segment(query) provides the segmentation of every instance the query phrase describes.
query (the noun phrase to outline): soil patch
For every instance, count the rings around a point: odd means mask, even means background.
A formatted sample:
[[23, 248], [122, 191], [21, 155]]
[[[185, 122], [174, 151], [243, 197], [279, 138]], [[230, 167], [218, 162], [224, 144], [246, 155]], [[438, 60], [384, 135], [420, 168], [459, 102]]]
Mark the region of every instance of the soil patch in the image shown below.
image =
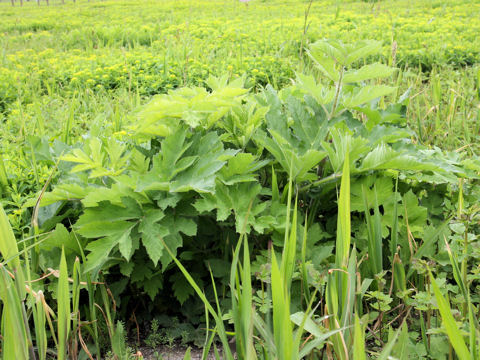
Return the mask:
[[[164, 346], [153, 349], [148, 347], [142, 348], [140, 350], [145, 360], [183, 360], [188, 347], [177, 345], [173, 347], [168, 347]], [[194, 348], [194, 346], [191, 350], [191, 360], [201, 360], [202, 356], [202, 349]], [[208, 360], [216, 360], [212, 351], [208, 356]]]

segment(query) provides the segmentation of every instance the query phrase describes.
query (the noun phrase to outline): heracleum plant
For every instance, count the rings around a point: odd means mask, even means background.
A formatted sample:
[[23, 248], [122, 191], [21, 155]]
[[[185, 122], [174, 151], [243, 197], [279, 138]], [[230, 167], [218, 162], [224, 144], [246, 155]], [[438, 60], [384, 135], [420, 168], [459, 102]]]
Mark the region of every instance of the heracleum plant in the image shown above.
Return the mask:
[[[89, 295], [89, 322], [104, 316], [111, 334], [119, 327], [109, 310], [95, 313], [94, 282], [124, 282], [113, 295], [119, 300], [134, 301], [140, 296], [150, 304], [164, 305], [195, 303], [198, 295], [215, 325], [204, 348], [215, 347], [214, 337], [218, 334], [224, 348], [230, 345], [231, 334], [223, 322], [228, 309], [221, 306], [230, 301], [238, 349], [245, 356], [262, 356], [266, 358], [314, 356], [321, 352], [347, 360], [360, 336], [354, 319], [357, 314], [370, 355], [401, 352], [394, 343], [410, 343], [403, 336], [405, 325], [419, 333], [431, 355], [437, 349], [429, 344], [443, 336], [427, 333], [435, 310], [431, 303], [422, 311], [422, 297], [429, 297], [430, 279], [417, 265], [438, 252], [440, 235], [448, 235], [449, 213], [458, 177], [475, 180], [478, 161], [414, 144], [415, 134], [408, 128], [405, 116], [408, 92], [395, 105], [378, 99], [394, 93], [393, 88], [378, 84], [395, 71], [379, 63], [364, 65], [381, 50], [381, 43], [368, 41], [351, 44], [322, 40], [312, 45], [309, 52], [316, 69], [311, 75], [298, 74], [294, 84], [277, 92], [271, 85], [255, 95], [246, 88], [245, 78], [209, 77], [205, 86], [185, 87], [155, 97], [135, 114], [136, 120], [122, 124], [122, 131], [113, 133], [110, 124], [98, 124], [79, 143], [70, 145], [40, 141], [33, 147], [39, 160], [54, 164], [61, 159], [57, 181], [41, 198], [42, 212], [38, 230], [60, 236], [70, 259], [80, 257]], [[247, 269], [270, 269], [262, 285], [265, 317], [253, 309], [257, 287]], [[61, 253], [51, 255], [53, 245], [47, 238], [39, 248], [39, 264], [54, 260], [54, 268], [61, 262]], [[412, 306], [419, 316], [403, 326]], [[217, 291], [215, 283], [219, 281], [231, 291]], [[172, 290], [170, 299], [156, 295]], [[239, 236], [239, 240], [232, 250], [231, 240]]]
[[[281, 262], [277, 262], [277, 256], [273, 248], [270, 249], [271, 263], [271, 288], [272, 306], [271, 323], [265, 322], [253, 304], [254, 290], [252, 286], [252, 279], [248, 240], [244, 232], [239, 237], [233, 256], [230, 277], [230, 285], [232, 304], [232, 318], [235, 330], [233, 334], [236, 351], [238, 358], [247, 359], [301, 359], [317, 348], [322, 348], [329, 337], [339, 332], [337, 329], [323, 334], [311, 319], [312, 302], [309, 303], [304, 313], [291, 314], [290, 307], [292, 274], [294, 270], [296, 242], [297, 207], [298, 201], [296, 200], [290, 221], [291, 206], [287, 206], [287, 229], [284, 242]], [[166, 247], [173, 259], [197, 294], [201, 298], [210, 314], [216, 322], [215, 330], [222, 343], [224, 356], [228, 359], [233, 359], [233, 355], [225, 328], [221, 310], [218, 304], [218, 299], [216, 295], [217, 311], [212, 307], [193, 278], [170, 250]], [[302, 341], [302, 337], [307, 321], [310, 329], [316, 336], [310, 341]], [[291, 204], [293, 183], [290, 179], [288, 188], [287, 204]], [[243, 245], [243, 262], [240, 261], [240, 254]], [[204, 351], [204, 360], [208, 353]]]

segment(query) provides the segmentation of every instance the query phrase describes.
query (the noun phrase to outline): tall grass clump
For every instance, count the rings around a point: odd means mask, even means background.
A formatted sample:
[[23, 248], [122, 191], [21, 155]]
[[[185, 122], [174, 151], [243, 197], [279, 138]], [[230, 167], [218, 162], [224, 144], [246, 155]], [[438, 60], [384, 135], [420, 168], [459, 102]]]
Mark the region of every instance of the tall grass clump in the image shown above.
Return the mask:
[[[98, 351], [94, 356], [85, 341], [89, 337], [80, 329], [85, 326], [92, 333], [96, 322], [87, 322], [81, 319], [80, 290], [87, 284], [81, 281], [82, 276], [81, 263], [77, 257], [70, 272], [68, 266], [63, 245], [58, 270], [53, 270], [45, 277], [53, 277], [54, 290], [56, 301], [51, 301], [47, 285], [37, 282], [43, 278], [31, 280], [31, 270], [28, 253], [32, 246], [21, 251], [18, 250], [17, 243], [7, 216], [0, 204], [0, 253], [3, 259], [0, 265], [0, 297], [2, 308], [1, 346], [3, 359], [36, 359], [43, 360], [51, 357], [53, 352], [58, 359], [78, 359], [80, 355], [98, 359], [102, 356]], [[132, 355], [126, 350], [125, 338], [120, 325], [110, 333], [112, 350], [116, 359], [122, 360], [133, 359]], [[108, 298], [104, 304], [107, 313], [109, 306]], [[94, 298], [94, 293], [90, 290], [90, 296]], [[69, 273], [73, 274], [73, 278], [69, 278]], [[98, 339], [92, 346], [98, 345]]]

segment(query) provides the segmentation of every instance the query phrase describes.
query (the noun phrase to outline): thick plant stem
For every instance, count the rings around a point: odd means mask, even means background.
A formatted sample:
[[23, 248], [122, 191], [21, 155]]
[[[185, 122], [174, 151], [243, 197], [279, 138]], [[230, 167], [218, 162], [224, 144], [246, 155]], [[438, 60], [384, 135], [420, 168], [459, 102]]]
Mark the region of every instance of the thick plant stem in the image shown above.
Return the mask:
[[335, 96], [331, 112], [329, 117], [329, 121], [330, 120], [334, 117], [336, 109], [338, 105], [338, 102], [342, 86], [342, 82], [345, 69], [342, 65], [342, 67], [340, 71], [340, 76], [336, 86]]
[[[461, 270], [462, 280], [467, 287], [468, 287], [467, 275], [468, 271], [467, 269], [468, 261], [468, 224], [465, 224], [464, 238], [464, 242], [463, 247], [464, 245], [463, 253], [464, 257], [461, 266]], [[468, 307], [467, 304], [467, 299], [465, 299], [462, 305], [462, 315], [467, 316]]]
[[9, 186], [8, 185], [8, 180], [6, 170], [4, 163], [3, 157], [1, 153], [0, 154], [0, 186], [3, 187]]
[[305, 43], [305, 39], [308, 28], [308, 27], [307, 23], [309, 14], [313, 1], [314, 0], [310, 0], [309, 4], [305, 10], [304, 23], [302, 36], [300, 48], [299, 53], [300, 62], [301, 70], [303, 70], [303, 63], [302, 58], [303, 60], [303, 54]]
[[[467, 277], [468, 253], [468, 221], [465, 220], [464, 223], [465, 226], [463, 242], [463, 259], [461, 265], [461, 272], [462, 280], [466, 286], [468, 284]], [[459, 179], [459, 188], [458, 209], [457, 216], [459, 220], [462, 220], [463, 216], [464, 201], [463, 192], [463, 179]], [[466, 300], [462, 305], [462, 313], [465, 317], [467, 314], [468, 309]]]
[[314, 187], [337, 180], [342, 177], [343, 172], [338, 172], [340, 173], [334, 173], [328, 176], [311, 183], [299, 188], [298, 192], [303, 192], [307, 190], [312, 187]]

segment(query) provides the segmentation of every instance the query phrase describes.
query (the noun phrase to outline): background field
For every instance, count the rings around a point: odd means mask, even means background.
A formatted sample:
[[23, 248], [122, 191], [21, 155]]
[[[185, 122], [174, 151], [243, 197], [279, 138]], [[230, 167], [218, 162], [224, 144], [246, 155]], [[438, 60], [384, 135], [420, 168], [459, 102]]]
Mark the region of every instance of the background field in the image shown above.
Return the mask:
[[[56, 136], [68, 109], [76, 106], [71, 130], [75, 135], [79, 125], [86, 126], [101, 113], [108, 120], [118, 112], [125, 114], [146, 97], [182, 85], [201, 83], [210, 74], [230, 73], [233, 77], [246, 73], [253, 85], [261, 86], [268, 82], [278, 87], [288, 84], [295, 71], [304, 66], [299, 56], [304, 28], [304, 13], [307, 3], [302, 1], [253, 1], [247, 6], [237, 1], [166, 1], [155, 2], [99, 2], [44, 6], [38, 7], [32, 2], [14, 8], [5, 3], [1, 5], [0, 43], [2, 51], [0, 61], [0, 109], [7, 124], [25, 124], [25, 129], [12, 128], [8, 133], [43, 131]], [[334, 38], [348, 42], [366, 38], [384, 41], [383, 60], [411, 70], [400, 82], [402, 89], [414, 84], [413, 91], [422, 92], [420, 98], [412, 104], [412, 124], [416, 124], [414, 108], [426, 107], [419, 124], [426, 127], [432, 115], [431, 107], [445, 101], [462, 112], [463, 124], [475, 116], [472, 101], [474, 83], [477, 76], [477, 68], [466, 70], [462, 66], [477, 64], [480, 58], [480, 4], [475, 1], [400, 1], [374, 2], [315, 1], [309, 15], [304, 45], [321, 38]], [[442, 86], [441, 99], [430, 99], [429, 76], [432, 68]], [[392, 60], [392, 42], [396, 42], [396, 55]], [[455, 121], [455, 113], [451, 113], [449, 124]], [[95, 101], [81, 101], [88, 96]], [[455, 97], [455, 104], [451, 104], [451, 96]], [[459, 143], [451, 138], [448, 143]], [[17, 121], [19, 111], [22, 119]]]

